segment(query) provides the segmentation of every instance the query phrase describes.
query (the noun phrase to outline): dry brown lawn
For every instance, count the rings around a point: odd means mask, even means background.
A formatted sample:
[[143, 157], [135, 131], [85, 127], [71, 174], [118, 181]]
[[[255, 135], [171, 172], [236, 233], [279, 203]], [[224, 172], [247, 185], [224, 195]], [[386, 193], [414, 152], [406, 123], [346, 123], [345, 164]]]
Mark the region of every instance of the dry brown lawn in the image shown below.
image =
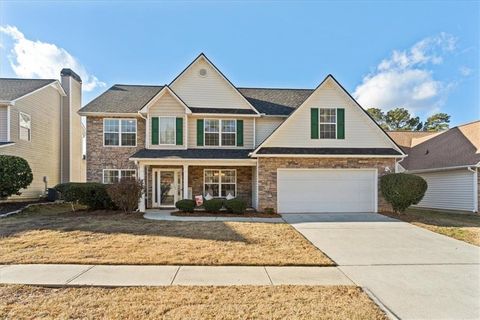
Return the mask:
[[29, 209], [24, 213], [0, 219], [0, 264], [29, 263], [124, 264], [152, 264], [217, 265], [330, 265], [335, 264], [288, 224], [228, 222], [178, 222], [145, 220], [140, 214], [127, 215], [117, 212], [89, 212], [85, 211], [69, 212], [70, 207], [63, 205]]
[[144, 287], [107, 289], [103, 288], [45, 288], [26, 286], [0, 286], [0, 318], [17, 319], [68, 318], [83, 319], [270, 319], [387, 319], [385, 315], [368, 297], [360, 288], [349, 286], [326, 287], [318, 286], [243, 286], [217, 287], [194, 287], [180, 286], [149, 288]]
[[480, 246], [480, 215], [476, 214], [464, 214], [444, 212], [422, 209], [410, 208], [403, 214], [384, 214], [394, 218], [399, 219], [429, 230], [438, 233], [475, 245]]

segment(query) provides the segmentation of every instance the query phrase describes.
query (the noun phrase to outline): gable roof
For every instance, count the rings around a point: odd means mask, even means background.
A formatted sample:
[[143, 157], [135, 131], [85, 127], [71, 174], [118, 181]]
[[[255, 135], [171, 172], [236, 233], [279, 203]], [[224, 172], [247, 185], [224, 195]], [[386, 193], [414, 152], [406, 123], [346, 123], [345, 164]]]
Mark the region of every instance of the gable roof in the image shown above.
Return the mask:
[[292, 117], [291, 116], [301, 108], [313, 95], [317, 90], [321, 88], [324, 83], [331, 79], [355, 104], [371, 121], [383, 134], [399, 152], [399, 157], [404, 157], [405, 155], [402, 149], [381, 127], [369, 114], [349, 93], [330, 73], [325, 78], [310, 94], [290, 115], [285, 121], [281, 124], [266, 138], [259, 144], [252, 154], [253, 155], [257, 155], [267, 141], [281, 128], [287, 124]]
[[210, 61], [206, 55], [202, 52], [178, 75], [173, 79], [169, 85], [170, 86], [172, 87], [177, 80], [181, 78], [183, 74], [184, 74], [198, 61], [202, 60], [202, 59], [207, 62], [207, 64], [211, 66], [227, 83], [238, 95], [241, 99], [243, 99], [250, 108], [256, 112], [254, 113], [259, 113], [253, 105], [246, 99], [226, 76]]
[[191, 113], [190, 109], [182, 99], [167, 85], [165, 85], [161, 90], [144, 105], [139, 111], [140, 112], [147, 112], [149, 108], [153, 105], [155, 101], [157, 101], [166, 93], [168, 93], [185, 109], [186, 113]]
[[441, 133], [442, 132], [422, 131], [386, 131], [389, 136], [406, 152], [411, 148]]
[[261, 113], [272, 116], [278, 115], [279, 116], [288, 116], [306, 100], [315, 89], [299, 89], [265, 88], [238, 88], [239, 92], [244, 95], [247, 100]]
[[462, 166], [474, 166], [479, 164], [480, 160], [480, 120], [474, 122], [452, 128], [437, 135], [419, 144], [412, 147], [408, 152], [408, 157], [400, 163], [406, 170], [416, 170], [442, 168]]
[[140, 110], [163, 89], [164, 86], [148, 85], [128, 85], [116, 84], [99, 96], [80, 109], [78, 113], [136, 113]]
[[57, 81], [58, 80], [52, 79], [28, 79], [6, 78], [0, 78], [0, 101], [13, 101], [22, 97], [39, 89]]

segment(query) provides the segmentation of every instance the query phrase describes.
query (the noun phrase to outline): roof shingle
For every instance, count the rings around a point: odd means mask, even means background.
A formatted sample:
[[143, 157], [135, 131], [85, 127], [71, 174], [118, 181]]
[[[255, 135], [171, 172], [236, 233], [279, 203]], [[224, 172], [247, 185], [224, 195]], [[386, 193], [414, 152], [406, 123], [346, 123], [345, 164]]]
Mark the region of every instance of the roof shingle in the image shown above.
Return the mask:
[[53, 79], [26, 79], [4, 78], [0, 78], [0, 100], [5, 101], [12, 101], [43, 87], [57, 80]]
[[191, 159], [249, 159], [248, 154], [253, 151], [249, 149], [183, 149], [181, 150], [142, 149], [133, 154], [130, 158], [168, 158]]

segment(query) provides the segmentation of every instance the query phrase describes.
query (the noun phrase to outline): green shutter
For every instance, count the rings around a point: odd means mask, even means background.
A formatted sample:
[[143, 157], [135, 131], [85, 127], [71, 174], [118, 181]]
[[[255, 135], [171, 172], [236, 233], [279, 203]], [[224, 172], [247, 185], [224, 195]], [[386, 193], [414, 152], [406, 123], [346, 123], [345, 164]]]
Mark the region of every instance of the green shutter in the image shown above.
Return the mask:
[[341, 108], [338, 108], [337, 111], [337, 139], [345, 139], [345, 109]]
[[183, 145], [183, 118], [176, 118], [176, 145]]
[[319, 137], [319, 112], [318, 108], [311, 108], [311, 139], [318, 139]]
[[197, 146], [203, 146], [204, 144], [204, 138], [203, 140], [204, 134], [204, 120], [202, 119], [197, 119]]
[[151, 143], [154, 145], [158, 145], [159, 143], [159, 118], [157, 117], [152, 117], [151, 132]]
[[243, 138], [244, 133], [243, 124], [243, 120], [238, 120], [236, 121], [237, 139], [237, 146], [242, 146], [244, 145]]

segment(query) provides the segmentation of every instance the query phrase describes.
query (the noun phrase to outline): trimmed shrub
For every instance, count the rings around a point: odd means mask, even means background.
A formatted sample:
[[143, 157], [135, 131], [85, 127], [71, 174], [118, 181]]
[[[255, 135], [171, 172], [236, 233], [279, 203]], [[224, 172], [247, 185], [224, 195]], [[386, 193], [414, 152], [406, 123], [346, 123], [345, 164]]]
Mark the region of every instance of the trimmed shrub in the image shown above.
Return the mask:
[[195, 205], [195, 201], [190, 199], [182, 199], [184, 200], [180, 200], [175, 203], [175, 207], [179, 210], [183, 212], [187, 212], [192, 213], [194, 212]]
[[27, 161], [21, 157], [5, 155], [0, 155], [0, 199], [4, 199], [10, 196], [15, 195], [19, 195], [21, 194], [20, 190], [28, 187], [31, 183], [33, 179], [33, 175], [30, 167]]
[[84, 183], [65, 183], [57, 185], [55, 188], [60, 194], [61, 198], [66, 202], [77, 203], [84, 205], [93, 210], [108, 209], [114, 209], [115, 206], [107, 192], [107, 185], [101, 183], [88, 182]]
[[226, 200], [224, 203], [226, 208], [228, 212], [237, 214], [241, 214], [245, 213], [246, 209], [247, 206], [245, 201], [243, 199], [237, 198], [233, 198], [235, 199]]
[[126, 213], [132, 212], [137, 209], [139, 201], [143, 191], [143, 185], [141, 181], [134, 179], [122, 179], [118, 182], [107, 186], [107, 192], [113, 202], [118, 208], [122, 210]]
[[381, 177], [380, 182], [381, 192], [386, 201], [390, 203], [395, 213], [402, 213], [410, 206], [419, 203], [423, 198], [428, 186], [426, 181], [422, 177], [410, 174], [402, 173], [391, 173], [393, 174], [388, 174]]
[[224, 204], [224, 200], [222, 199], [213, 199], [209, 200], [205, 200], [203, 203], [204, 209], [208, 212], [218, 213], [220, 211]]

